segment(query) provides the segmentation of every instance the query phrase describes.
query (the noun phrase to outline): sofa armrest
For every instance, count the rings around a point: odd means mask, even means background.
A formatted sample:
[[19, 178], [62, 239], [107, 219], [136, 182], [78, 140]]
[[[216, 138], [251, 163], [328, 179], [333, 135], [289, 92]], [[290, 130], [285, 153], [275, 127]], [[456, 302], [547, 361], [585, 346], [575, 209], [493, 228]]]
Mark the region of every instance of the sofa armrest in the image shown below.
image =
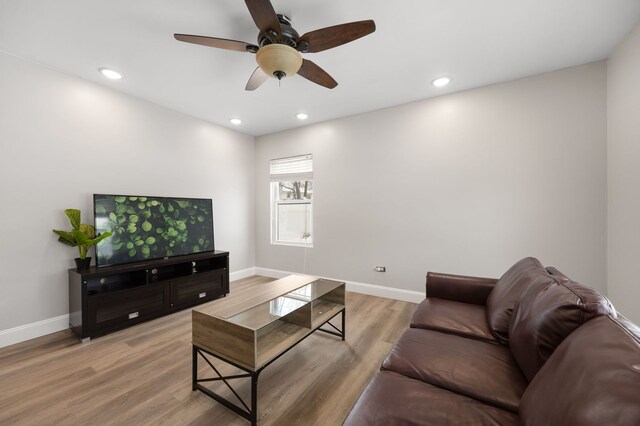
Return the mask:
[[426, 296], [480, 305], [485, 305], [488, 296], [498, 280], [493, 278], [486, 278], [456, 275], [428, 272], [426, 279]]

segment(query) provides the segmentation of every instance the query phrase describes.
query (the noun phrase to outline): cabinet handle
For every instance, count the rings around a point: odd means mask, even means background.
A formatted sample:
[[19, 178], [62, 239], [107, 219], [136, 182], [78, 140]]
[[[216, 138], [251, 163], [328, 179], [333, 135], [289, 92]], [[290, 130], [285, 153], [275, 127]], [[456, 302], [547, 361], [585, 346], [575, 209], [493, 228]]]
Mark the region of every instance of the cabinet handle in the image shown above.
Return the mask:
[[207, 294], [208, 293], [204, 292], [199, 294], [199, 298], [203, 298], [206, 297]]
[[128, 315], [128, 319], [133, 319], [138, 317], [139, 316], [139, 312], [133, 312]]

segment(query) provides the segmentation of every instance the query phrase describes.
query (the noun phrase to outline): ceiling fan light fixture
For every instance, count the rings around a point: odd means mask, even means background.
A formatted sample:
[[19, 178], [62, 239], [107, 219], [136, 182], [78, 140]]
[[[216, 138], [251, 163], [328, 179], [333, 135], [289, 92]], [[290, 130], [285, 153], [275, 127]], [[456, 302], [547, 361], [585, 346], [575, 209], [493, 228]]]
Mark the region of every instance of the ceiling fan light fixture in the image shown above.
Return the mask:
[[101, 74], [105, 77], [114, 80], [118, 80], [122, 78], [122, 75], [118, 72], [114, 70], [107, 68], [102, 67], [98, 69]]
[[443, 87], [447, 85], [448, 85], [451, 80], [450, 78], [446, 77], [441, 77], [434, 80], [433, 80], [431, 84], [436, 87]]
[[300, 52], [287, 45], [281, 44], [269, 44], [260, 48], [256, 54], [256, 60], [261, 69], [269, 76], [279, 79], [291, 77], [296, 74], [302, 65], [303, 60]]

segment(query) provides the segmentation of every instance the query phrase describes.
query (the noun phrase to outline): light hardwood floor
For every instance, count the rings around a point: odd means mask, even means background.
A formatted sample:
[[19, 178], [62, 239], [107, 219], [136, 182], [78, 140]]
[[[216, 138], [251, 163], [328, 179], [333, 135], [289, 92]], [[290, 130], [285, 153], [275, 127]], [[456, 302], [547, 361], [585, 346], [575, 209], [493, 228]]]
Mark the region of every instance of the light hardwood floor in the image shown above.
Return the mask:
[[[246, 421], [201, 393], [191, 391], [191, 309], [186, 310], [81, 344], [70, 331], [63, 331], [9, 347], [0, 349], [0, 425], [45, 425], [49, 424], [90, 425], [124, 424], [129, 425], [247, 425]], [[408, 326], [415, 304], [347, 292], [347, 341], [322, 333], [314, 333], [263, 371], [259, 380], [259, 424], [266, 425], [339, 425], [343, 420], [399, 336]], [[258, 286], [268, 285], [270, 278], [251, 277], [231, 283], [231, 292], [226, 299], [247, 297]], [[240, 394], [248, 403], [250, 386], [235, 380]], [[200, 361], [200, 375], [211, 375]], [[224, 385], [217, 384], [214, 389], [225, 395]], [[221, 369], [227, 374], [234, 371], [230, 366]], [[339, 327], [339, 317], [334, 320]]]

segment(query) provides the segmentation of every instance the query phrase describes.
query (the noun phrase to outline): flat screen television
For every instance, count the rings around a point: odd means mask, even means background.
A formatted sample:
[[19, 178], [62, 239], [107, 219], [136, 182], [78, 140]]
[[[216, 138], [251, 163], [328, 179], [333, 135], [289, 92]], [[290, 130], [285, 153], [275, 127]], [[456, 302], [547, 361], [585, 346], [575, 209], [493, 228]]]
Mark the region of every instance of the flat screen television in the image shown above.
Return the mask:
[[96, 233], [112, 232], [113, 236], [104, 240], [96, 246], [96, 263], [98, 267], [164, 258], [214, 250], [213, 207], [211, 199], [179, 198], [121, 195], [94, 194], [94, 213]]

